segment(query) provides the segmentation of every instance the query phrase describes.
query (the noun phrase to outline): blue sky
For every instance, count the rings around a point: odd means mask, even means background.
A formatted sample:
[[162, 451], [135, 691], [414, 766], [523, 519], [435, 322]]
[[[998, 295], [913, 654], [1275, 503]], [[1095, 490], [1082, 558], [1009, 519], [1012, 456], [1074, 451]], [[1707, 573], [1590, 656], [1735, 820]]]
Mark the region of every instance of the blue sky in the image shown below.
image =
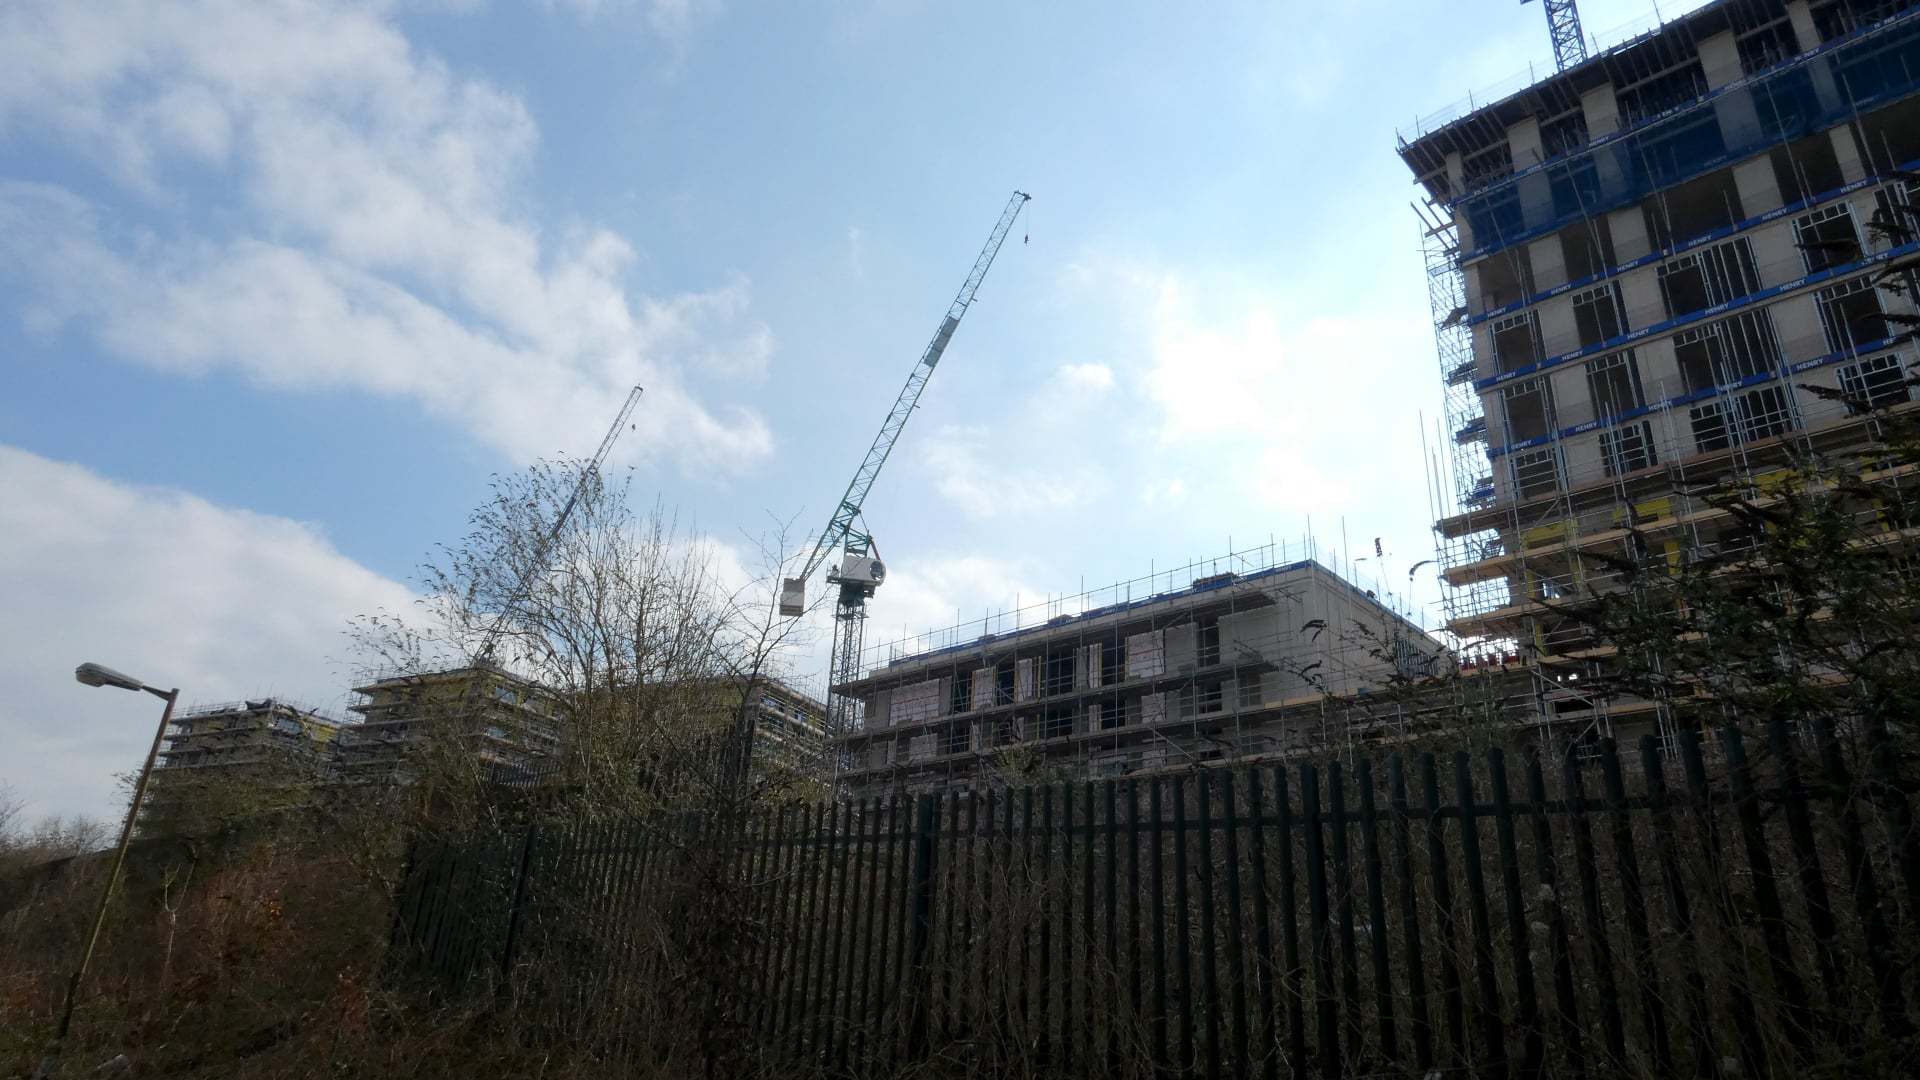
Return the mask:
[[[113, 780], [144, 751], [145, 706], [70, 682], [72, 664], [92, 658], [182, 687], [191, 702], [278, 693], [338, 711], [346, 703], [345, 619], [406, 601], [412, 570], [436, 543], [454, 539], [492, 474], [556, 452], [590, 453], [633, 381], [649, 392], [615, 460], [723, 547], [775, 516], [818, 528], [1013, 188], [1035, 195], [868, 506], [894, 578], [875, 602], [871, 641], [1213, 554], [1266, 537], [1383, 538], [1393, 585], [1432, 549], [1419, 427], [1440, 405], [1408, 178], [1393, 152], [1396, 129], [1547, 58], [1544, 18], [1507, 0], [1393, 5], [938, 4], [891, 0], [782, 4], [664, 0], [319, 3], [315, 0], [24, 0], [0, 10], [0, 555], [0, 776], [39, 813], [112, 813]], [[1595, 33], [1644, 17], [1640, 3], [1585, 3]], [[1423, 578], [1412, 597], [1433, 622], [1434, 587]]]

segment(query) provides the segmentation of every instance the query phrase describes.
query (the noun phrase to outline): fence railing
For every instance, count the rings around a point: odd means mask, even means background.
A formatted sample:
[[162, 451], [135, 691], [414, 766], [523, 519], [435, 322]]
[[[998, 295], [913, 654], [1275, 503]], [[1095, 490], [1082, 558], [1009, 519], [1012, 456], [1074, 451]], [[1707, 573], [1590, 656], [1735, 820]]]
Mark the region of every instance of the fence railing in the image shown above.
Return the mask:
[[395, 956], [413, 973], [500, 991], [519, 1007], [593, 1026], [593, 1036], [633, 1054], [700, 1021], [739, 1059], [786, 1070], [884, 1074], [932, 1057], [1091, 1075], [1324, 1076], [1794, 1075], [1832, 1062], [1896, 1061], [1913, 1046], [1920, 856], [1896, 733], [1856, 734], [1776, 722], [1759, 731], [1680, 732], [1670, 756], [1649, 736], [1624, 760], [1613, 742], [1562, 763], [1487, 751], [1248, 768], [777, 809], [740, 816], [546, 826], [490, 842], [419, 846], [398, 912]]

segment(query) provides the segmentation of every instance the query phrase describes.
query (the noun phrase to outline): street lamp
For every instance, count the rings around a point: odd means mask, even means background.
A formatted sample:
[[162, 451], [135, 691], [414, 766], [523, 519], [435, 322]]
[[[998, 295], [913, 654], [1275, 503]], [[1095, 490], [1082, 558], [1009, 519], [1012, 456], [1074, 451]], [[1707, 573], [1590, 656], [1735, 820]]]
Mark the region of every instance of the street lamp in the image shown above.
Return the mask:
[[59, 1052], [69, 1031], [80, 984], [90, 966], [113, 890], [123, 865], [139, 810], [163, 739], [179, 694], [178, 689], [161, 690], [133, 677], [89, 661], [76, 667], [75, 678], [82, 684], [94, 687], [112, 687], [136, 692], [144, 691], [162, 699], [166, 703], [150, 749], [136, 783], [113, 862], [100, 896], [92, 926], [80, 964], [69, 980], [62, 1012], [51, 1046], [35, 1073], [36, 1077], [50, 1076], [57, 1063]]

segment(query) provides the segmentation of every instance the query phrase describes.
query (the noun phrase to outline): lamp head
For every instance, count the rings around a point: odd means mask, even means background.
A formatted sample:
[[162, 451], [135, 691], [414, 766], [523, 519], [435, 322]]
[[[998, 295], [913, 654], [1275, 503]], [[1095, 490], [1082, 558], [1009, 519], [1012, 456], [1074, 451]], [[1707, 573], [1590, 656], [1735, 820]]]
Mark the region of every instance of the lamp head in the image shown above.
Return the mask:
[[80, 665], [75, 669], [75, 679], [85, 685], [96, 687], [108, 686], [137, 692], [146, 688], [140, 680], [96, 663], [88, 662]]

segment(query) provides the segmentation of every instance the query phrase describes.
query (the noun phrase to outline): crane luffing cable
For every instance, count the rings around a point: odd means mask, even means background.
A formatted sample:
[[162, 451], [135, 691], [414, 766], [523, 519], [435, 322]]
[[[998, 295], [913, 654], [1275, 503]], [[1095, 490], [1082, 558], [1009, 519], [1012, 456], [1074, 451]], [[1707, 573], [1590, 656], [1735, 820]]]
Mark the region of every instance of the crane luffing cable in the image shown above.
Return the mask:
[[[819, 539], [813, 552], [796, 578], [788, 579], [782, 600], [782, 613], [798, 615], [804, 585], [834, 548], [847, 541], [866, 497], [884, 465], [961, 320], [966, 313], [1020, 211], [1031, 196], [1016, 190], [1004, 209], [954, 301], [912, 371]], [[863, 550], [868, 537], [854, 537]]]

